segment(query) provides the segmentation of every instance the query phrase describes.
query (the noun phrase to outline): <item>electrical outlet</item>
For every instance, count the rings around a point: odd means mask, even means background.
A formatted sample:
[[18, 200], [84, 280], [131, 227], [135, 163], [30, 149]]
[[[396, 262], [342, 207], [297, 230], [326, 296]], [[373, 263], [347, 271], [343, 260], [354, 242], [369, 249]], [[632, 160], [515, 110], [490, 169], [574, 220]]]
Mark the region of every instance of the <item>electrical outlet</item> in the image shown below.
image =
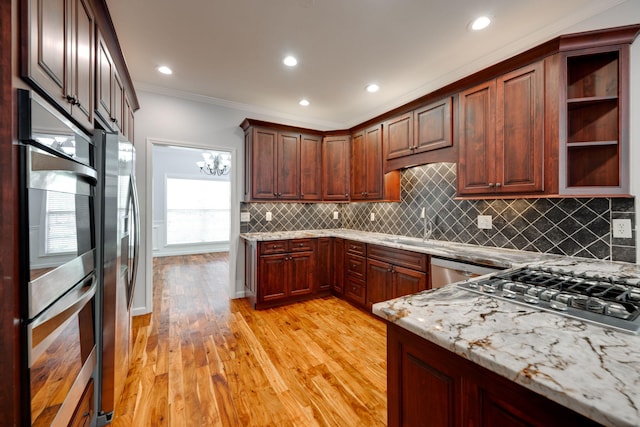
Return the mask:
[[240, 222], [250, 222], [250, 212], [241, 212], [240, 217]]
[[612, 223], [613, 231], [613, 238], [632, 238], [632, 234], [631, 219], [613, 219]]
[[334, 211], [333, 214], [333, 219], [335, 220], [339, 219], [339, 213], [338, 211]]
[[479, 215], [477, 218], [477, 224], [478, 228], [483, 229], [492, 229], [492, 216], [490, 215]]
[[272, 212], [269, 211], [268, 213], [267, 211], [265, 217], [266, 221], [271, 221], [272, 219]]
[[425, 207], [422, 207], [421, 209], [420, 218], [423, 219], [425, 218]]
[[375, 221], [375, 213], [371, 212], [370, 215], [370, 221], [373, 221], [371, 222]]

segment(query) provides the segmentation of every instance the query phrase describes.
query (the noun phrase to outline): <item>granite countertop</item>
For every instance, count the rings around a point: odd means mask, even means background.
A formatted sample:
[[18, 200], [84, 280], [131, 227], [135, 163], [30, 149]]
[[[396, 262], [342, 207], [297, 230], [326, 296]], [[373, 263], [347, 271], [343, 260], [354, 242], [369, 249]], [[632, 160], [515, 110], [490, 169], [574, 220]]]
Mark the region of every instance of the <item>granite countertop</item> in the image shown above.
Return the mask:
[[[373, 305], [374, 314], [465, 358], [592, 419], [607, 426], [640, 426], [640, 336], [619, 332], [571, 318], [471, 292], [454, 285], [449, 285], [443, 288], [431, 290]], [[577, 273], [589, 273], [640, 280], [640, 265], [565, 257], [555, 262], [545, 261], [543, 265]]]
[[240, 237], [248, 241], [264, 241], [288, 239], [327, 237], [337, 237], [367, 243], [388, 246], [448, 258], [500, 268], [508, 268], [564, 258], [557, 255], [489, 247], [435, 240], [428, 240], [387, 234], [341, 229], [330, 229], [328, 230], [317, 230], [247, 233], [241, 233]]

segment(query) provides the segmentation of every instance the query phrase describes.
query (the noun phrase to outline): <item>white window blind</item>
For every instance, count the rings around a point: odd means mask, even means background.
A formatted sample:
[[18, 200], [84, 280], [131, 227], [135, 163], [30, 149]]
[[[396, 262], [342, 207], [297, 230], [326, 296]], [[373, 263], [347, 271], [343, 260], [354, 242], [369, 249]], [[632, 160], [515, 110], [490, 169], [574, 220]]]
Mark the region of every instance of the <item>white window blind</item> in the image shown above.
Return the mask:
[[75, 212], [75, 195], [70, 193], [49, 192], [46, 193], [46, 214], [45, 253], [50, 255], [53, 254], [72, 253], [77, 252], [77, 236]]
[[230, 232], [230, 181], [225, 181], [167, 178], [166, 194], [166, 236], [167, 244], [186, 244], [220, 242], [225, 242], [229, 240]]

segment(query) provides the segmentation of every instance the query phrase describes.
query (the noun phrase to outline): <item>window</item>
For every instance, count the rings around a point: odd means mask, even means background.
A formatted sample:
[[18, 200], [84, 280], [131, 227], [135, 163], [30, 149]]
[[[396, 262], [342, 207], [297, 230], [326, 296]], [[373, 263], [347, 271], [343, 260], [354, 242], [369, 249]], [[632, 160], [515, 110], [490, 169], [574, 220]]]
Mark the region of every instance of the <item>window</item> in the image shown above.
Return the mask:
[[48, 255], [70, 253], [75, 253], [77, 250], [77, 240], [75, 198], [75, 194], [48, 191], [46, 195], [45, 253]]
[[230, 231], [230, 210], [231, 206], [230, 197], [231, 186], [229, 181], [167, 178], [166, 219], [167, 228], [166, 233], [166, 244], [185, 244], [223, 242], [229, 241]]

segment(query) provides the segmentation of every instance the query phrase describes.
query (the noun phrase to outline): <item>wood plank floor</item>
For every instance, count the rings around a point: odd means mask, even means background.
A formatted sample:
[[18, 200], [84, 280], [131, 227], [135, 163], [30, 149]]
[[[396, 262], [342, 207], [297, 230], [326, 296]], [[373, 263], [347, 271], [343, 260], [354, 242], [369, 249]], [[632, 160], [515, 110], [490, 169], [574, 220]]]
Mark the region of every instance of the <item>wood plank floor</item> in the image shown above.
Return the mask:
[[325, 298], [262, 311], [254, 311], [245, 300], [228, 300], [228, 253], [214, 254], [158, 258], [154, 259], [154, 310], [152, 314], [134, 318], [133, 327], [134, 342], [131, 366], [124, 392], [113, 421], [115, 426], [386, 426], [386, 328], [382, 322], [333, 297]]

